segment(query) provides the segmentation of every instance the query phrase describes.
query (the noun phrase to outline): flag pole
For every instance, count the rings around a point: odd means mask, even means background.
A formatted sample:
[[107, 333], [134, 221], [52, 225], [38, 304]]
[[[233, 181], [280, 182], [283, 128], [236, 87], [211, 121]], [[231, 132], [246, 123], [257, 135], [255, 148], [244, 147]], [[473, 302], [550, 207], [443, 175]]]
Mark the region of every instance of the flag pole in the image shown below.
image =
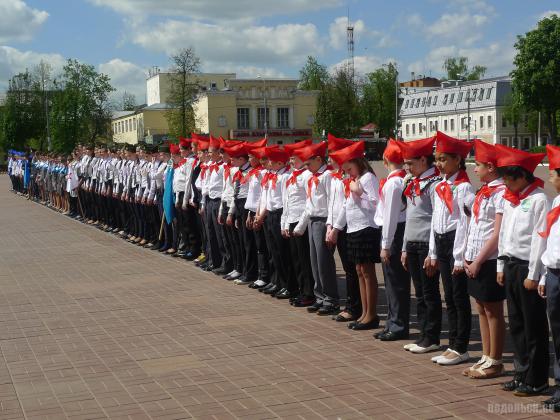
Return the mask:
[[162, 212], [162, 218], [160, 227], [159, 238], [160, 243], [162, 239], [163, 230], [165, 219], [165, 212]]

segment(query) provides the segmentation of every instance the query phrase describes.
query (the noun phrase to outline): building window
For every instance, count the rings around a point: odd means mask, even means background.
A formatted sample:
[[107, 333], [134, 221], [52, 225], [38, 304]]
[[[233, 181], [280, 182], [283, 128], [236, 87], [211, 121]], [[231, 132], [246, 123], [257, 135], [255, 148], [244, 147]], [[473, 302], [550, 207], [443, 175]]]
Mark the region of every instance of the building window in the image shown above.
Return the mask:
[[427, 106], [429, 107], [431, 106], [432, 98], [433, 97], [428, 97], [428, 99]]
[[463, 91], [459, 92], [457, 103], [460, 103], [462, 101], [463, 97], [463, 92], [461, 92]]
[[435, 131], [438, 131], [438, 121], [435, 121]]
[[489, 88], [487, 91], [486, 99], [488, 99], [486, 100], [490, 99], [492, 90], [492, 88]]
[[455, 119], [453, 118], [451, 119], [450, 120], [450, 131], [454, 131], [454, 123]]
[[438, 97], [437, 94], [435, 97], [434, 95], [433, 105], [435, 106], [437, 105], [437, 101]]
[[476, 96], [477, 96], [478, 89], [473, 89], [471, 93], [471, 96], [470, 101], [472, 101], [476, 100]]
[[[257, 125], [259, 129], [264, 129], [269, 127], [269, 115], [270, 113], [268, 108], [258, 108], [257, 119]], [[266, 125], [265, 122], [265, 117], [266, 119]]]
[[531, 146], [530, 143], [530, 138], [526, 137], [524, 139], [524, 145], [523, 149], [525, 150], [529, 150]]
[[449, 102], [452, 104], [454, 100], [455, 94], [456, 93], [452, 93], [450, 96]]
[[445, 94], [444, 98], [443, 99], [442, 105], [446, 105], [448, 100], [448, 94]]
[[492, 128], [492, 116], [488, 116], [487, 119], [487, 128]]
[[481, 88], [480, 91], [479, 96], [478, 100], [479, 98], [479, 101], [482, 101], [484, 98], [484, 88]]
[[407, 137], [409, 134], [409, 124], [406, 124], [406, 129], [405, 129]]
[[503, 128], [507, 127], [507, 120], [503, 115], [502, 120], [502, 126]]
[[238, 108], [237, 111], [237, 128], [240, 129], [249, 129], [249, 108]]
[[480, 116], [480, 129], [483, 129], [484, 127], [484, 117], [482, 116]]
[[135, 119], [133, 119], [133, 130], [136, 131], [137, 129], [137, 120]]
[[405, 109], [407, 109], [409, 104], [409, 100], [407, 99], [405, 103]]
[[418, 98], [416, 104], [416, 108], [418, 108], [420, 104], [420, 98]]
[[447, 131], [448, 129], [448, 121], [446, 120], [444, 120], [444, 131]]
[[501, 139], [501, 143], [502, 145], [506, 145], [507, 147], [508, 143], [508, 137], [502, 137]]
[[417, 130], [419, 130], [419, 134], [422, 134], [423, 130], [423, 124], [421, 123], [418, 124], [419, 129]]
[[422, 101], [422, 107], [425, 107], [426, 102], [426, 98], [423, 98]]
[[412, 124], [412, 134], [415, 135], [415, 129], [416, 125], [414, 124]]
[[285, 107], [281, 107], [283, 108], [277, 108], [277, 124], [278, 128], [283, 129], [288, 129], [289, 127], [289, 108]]

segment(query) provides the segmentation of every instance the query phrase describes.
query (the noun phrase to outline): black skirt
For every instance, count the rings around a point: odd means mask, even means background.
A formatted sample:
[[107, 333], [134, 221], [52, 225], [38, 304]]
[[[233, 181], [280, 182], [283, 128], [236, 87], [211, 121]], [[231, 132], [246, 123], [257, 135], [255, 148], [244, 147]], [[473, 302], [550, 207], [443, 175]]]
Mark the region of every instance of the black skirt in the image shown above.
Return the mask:
[[468, 284], [468, 292], [470, 296], [482, 302], [497, 302], [502, 301], [506, 298], [505, 293], [505, 288], [499, 285], [496, 281], [497, 275], [496, 271], [497, 265], [497, 260], [488, 260], [483, 263], [479, 272], [475, 278], [467, 278]]
[[380, 228], [368, 227], [357, 232], [347, 233], [347, 245], [348, 259], [355, 264], [374, 263], [380, 263], [380, 252], [381, 232]]

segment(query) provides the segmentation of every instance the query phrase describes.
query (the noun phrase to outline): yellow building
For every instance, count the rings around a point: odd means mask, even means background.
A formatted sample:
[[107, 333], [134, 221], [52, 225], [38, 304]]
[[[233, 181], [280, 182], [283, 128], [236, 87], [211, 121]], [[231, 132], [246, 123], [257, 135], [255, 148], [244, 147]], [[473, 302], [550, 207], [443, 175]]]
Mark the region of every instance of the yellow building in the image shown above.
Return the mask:
[[[311, 137], [314, 122], [318, 92], [297, 90], [298, 79], [237, 79], [234, 73], [205, 73], [197, 75], [200, 92], [199, 98], [195, 106], [196, 129], [200, 133], [208, 133], [230, 139], [254, 140], [268, 136], [272, 143], [284, 144]], [[114, 114], [112, 122], [113, 142], [135, 144], [143, 141], [149, 144], [158, 143], [166, 139], [169, 129], [165, 114], [169, 107], [167, 103], [172, 74], [153, 70], [147, 80], [147, 105], [132, 111], [120, 111]]]
[[195, 106], [195, 114], [197, 131], [231, 139], [254, 140], [268, 136], [272, 143], [284, 144], [311, 137], [316, 111], [316, 103], [318, 92], [297, 90], [297, 86], [299, 81], [295, 79], [233, 79], [229, 80], [227, 90], [210, 90], [202, 92]]

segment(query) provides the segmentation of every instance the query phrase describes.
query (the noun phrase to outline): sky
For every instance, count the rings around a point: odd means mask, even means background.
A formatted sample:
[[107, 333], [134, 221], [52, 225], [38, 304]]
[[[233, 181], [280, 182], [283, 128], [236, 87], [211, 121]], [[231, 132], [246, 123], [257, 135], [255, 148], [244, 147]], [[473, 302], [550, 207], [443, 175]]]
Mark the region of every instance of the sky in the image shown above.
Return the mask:
[[467, 56], [471, 65], [478, 64], [487, 66], [487, 77], [506, 75], [511, 71], [516, 37], [533, 29], [541, 18], [556, 13], [560, 16], [559, 0], [219, 0], [0, 0], [0, 92], [4, 91], [12, 74], [34, 68], [42, 59], [50, 63], [56, 75], [69, 57], [94, 65], [98, 71], [108, 74], [120, 97], [124, 91], [135, 94], [139, 104], [145, 102], [145, 78], [150, 67], [157, 66], [164, 70], [170, 66], [169, 56], [181, 48], [193, 47], [201, 60], [203, 72], [236, 72], [238, 77], [297, 77], [308, 55], [314, 56], [331, 70], [344, 63], [347, 57], [346, 30], [348, 15], [355, 29], [355, 66], [357, 73], [362, 75], [390, 62], [397, 63], [400, 81], [411, 79], [411, 72], [437, 77], [443, 74], [442, 63], [447, 56]]

